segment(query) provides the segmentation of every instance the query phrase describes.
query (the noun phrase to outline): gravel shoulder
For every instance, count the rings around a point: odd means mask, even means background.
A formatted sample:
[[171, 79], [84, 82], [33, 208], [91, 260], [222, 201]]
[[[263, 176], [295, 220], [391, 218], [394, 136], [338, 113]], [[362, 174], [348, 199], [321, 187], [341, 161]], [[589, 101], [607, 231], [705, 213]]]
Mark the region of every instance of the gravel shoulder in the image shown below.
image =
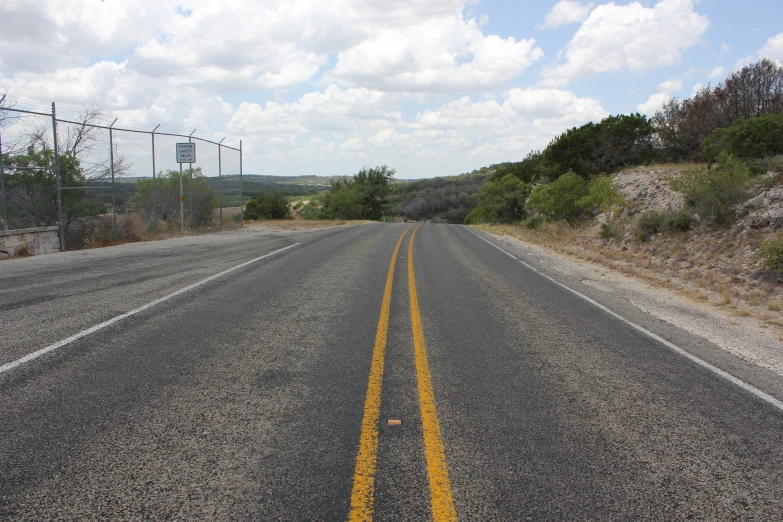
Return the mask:
[[552, 252], [542, 246], [531, 244], [509, 236], [489, 234], [511, 251], [536, 268], [558, 279], [566, 278], [571, 283], [576, 283], [582, 288], [575, 288], [597, 297], [599, 301], [607, 298], [644, 313], [663, 323], [685, 330], [708, 341], [723, 350], [747, 362], [768, 370], [783, 378], [783, 345], [774, 332], [757, 319], [750, 317], [739, 317], [713, 306], [694, 302], [670, 290], [654, 287], [643, 281], [612, 270], [605, 266], [576, 259]]

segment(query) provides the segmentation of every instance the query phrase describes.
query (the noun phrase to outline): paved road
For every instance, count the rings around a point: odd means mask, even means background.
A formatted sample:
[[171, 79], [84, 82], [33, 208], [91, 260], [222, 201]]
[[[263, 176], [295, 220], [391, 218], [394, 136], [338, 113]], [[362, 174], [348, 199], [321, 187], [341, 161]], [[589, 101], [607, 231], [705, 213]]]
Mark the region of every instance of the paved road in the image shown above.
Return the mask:
[[[249, 232], [212, 239], [134, 245], [0, 263], [0, 457], [0, 518], [12, 520], [130, 519], [362, 520], [371, 512], [376, 520], [533, 520], [636, 519], [783, 520], [783, 410], [732, 383], [518, 262], [463, 226], [370, 224], [363, 226], [270, 237]], [[718, 353], [703, 341], [608, 303], [609, 308], [707, 360], [726, 368], [780, 400], [780, 383]], [[15, 365], [21, 358], [69, 338], [73, 340], [37, 358]], [[149, 307], [142, 307], [191, 285], [197, 286]], [[199, 285], [203, 279], [248, 262], [241, 267]]]

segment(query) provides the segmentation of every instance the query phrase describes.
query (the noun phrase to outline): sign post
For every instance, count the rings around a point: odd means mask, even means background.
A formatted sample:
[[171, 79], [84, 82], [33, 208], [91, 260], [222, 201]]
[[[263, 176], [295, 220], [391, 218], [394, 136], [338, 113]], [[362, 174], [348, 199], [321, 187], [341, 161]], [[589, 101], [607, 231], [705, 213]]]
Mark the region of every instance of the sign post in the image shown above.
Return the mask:
[[179, 180], [180, 188], [180, 205], [181, 227], [181, 231], [184, 232], [184, 201], [183, 178], [183, 163], [194, 163], [196, 160], [196, 144], [191, 142], [189, 143], [176, 143], [176, 160], [180, 166], [180, 176]]

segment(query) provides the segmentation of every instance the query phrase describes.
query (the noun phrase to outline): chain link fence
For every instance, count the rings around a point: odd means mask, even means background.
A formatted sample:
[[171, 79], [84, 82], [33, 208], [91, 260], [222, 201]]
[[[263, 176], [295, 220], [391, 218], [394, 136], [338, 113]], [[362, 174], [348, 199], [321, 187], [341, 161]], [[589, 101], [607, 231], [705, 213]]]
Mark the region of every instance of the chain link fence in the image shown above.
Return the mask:
[[[195, 130], [188, 135], [163, 126], [107, 119], [101, 111], [89, 109], [79, 112], [57, 109], [54, 103], [49, 107], [4, 104], [0, 97], [0, 224], [5, 231], [58, 225], [61, 249], [80, 248], [126, 240], [147, 234], [171, 233], [194, 229], [241, 225], [245, 200], [242, 188], [242, 142], [236, 144], [200, 135]], [[179, 164], [175, 155], [176, 143], [193, 142], [196, 146], [196, 162]]]

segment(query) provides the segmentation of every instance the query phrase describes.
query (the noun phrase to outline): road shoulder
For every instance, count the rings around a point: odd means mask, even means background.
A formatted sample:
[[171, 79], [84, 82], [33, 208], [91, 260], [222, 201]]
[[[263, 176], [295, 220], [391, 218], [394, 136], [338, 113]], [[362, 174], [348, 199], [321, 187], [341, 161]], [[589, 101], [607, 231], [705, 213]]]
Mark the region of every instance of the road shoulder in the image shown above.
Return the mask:
[[582, 293], [630, 321], [651, 331], [694, 355], [779, 399], [783, 399], [783, 344], [770, 329], [764, 327], [763, 323], [751, 317], [738, 317], [716, 307], [695, 302], [667, 289], [654, 287], [639, 279], [622, 274], [604, 266], [554, 253], [540, 246], [524, 242], [514, 237], [481, 232], [481, 236], [543, 273], [570, 288]]

